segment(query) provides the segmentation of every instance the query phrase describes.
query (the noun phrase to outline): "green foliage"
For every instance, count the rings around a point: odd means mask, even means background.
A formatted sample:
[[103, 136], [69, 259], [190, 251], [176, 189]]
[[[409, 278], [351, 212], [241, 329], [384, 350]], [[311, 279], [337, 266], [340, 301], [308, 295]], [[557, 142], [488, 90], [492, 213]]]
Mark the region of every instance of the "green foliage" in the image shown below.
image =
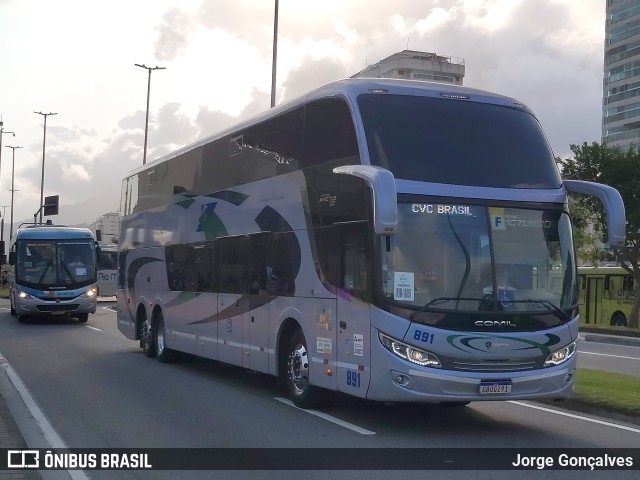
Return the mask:
[[577, 368], [576, 381], [574, 389], [574, 397], [583, 401], [598, 405], [610, 410], [640, 414], [640, 377], [616, 373]]
[[[616, 260], [634, 275], [635, 299], [628, 326], [638, 328], [638, 314], [640, 310], [640, 150], [636, 146], [626, 150], [616, 147], [612, 147], [594, 142], [590, 146], [586, 142], [581, 145], [570, 145], [574, 155], [572, 159], [558, 160], [564, 178], [596, 182], [606, 184], [617, 189], [624, 201], [627, 224], [626, 238], [627, 242], [626, 247], [615, 252]], [[572, 199], [572, 216], [579, 227], [587, 223], [592, 223], [601, 240], [606, 241], [607, 230], [604, 212], [601, 204], [595, 199], [589, 197], [577, 196]], [[580, 253], [589, 254], [589, 241], [576, 234], [576, 242]]]

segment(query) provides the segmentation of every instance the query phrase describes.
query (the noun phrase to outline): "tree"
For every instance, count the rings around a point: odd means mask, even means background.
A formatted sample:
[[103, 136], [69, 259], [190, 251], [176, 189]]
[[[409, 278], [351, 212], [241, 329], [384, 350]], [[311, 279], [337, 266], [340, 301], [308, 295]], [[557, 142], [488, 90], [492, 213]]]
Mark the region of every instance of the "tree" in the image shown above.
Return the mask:
[[[586, 142], [581, 145], [570, 145], [574, 158], [559, 161], [564, 178], [597, 182], [616, 188], [624, 200], [627, 224], [626, 233], [626, 246], [614, 252], [617, 261], [633, 276], [634, 292], [634, 299], [628, 324], [632, 328], [637, 328], [640, 309], [640, 148], [634, 147], [625, 150], [618, 147], [612, 147], [594, 142], [590, 146]], [[579, 212], [586, 216], [594, 225], [596, 231], [603, 242], [607, 237], [607, 229], [603, 207], [595, 198], [578, 196], [575, 200], [583, 211]]]

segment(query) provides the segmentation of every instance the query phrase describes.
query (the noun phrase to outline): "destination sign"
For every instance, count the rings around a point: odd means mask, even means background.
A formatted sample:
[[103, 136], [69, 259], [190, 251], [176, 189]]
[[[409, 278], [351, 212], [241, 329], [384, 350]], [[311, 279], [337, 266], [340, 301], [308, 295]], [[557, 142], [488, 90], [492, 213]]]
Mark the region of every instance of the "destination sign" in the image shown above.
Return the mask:
[[412, 204], [411, 208], [413, 213], [424, 214], [451, 215], [474, 216], [469, 205], [457, 205], [435, 204]]

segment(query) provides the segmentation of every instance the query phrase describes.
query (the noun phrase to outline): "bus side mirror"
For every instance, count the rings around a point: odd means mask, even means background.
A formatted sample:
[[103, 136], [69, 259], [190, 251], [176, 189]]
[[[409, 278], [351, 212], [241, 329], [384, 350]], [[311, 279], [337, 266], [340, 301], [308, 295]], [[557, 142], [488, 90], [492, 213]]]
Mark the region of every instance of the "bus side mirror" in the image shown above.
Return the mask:
[[101, 253], [101, 249], [98, 243], [96, 241], [95, 246], [96, 257], [96, 261], [97, 263], [100, 259]]
[[16, 255], [14, 251], [11, 251], [9, 254], [9, 263], [11, 266], [15, 265], [15, 259]]
[[373, 218], [374, 232], [378, 235], [389, 236], [395, 234], [397, 229], [397, 199], [395, 179], [391, 172], [381, 167], [365, 165], [345, 165], [333, 169], [333, 173], [350, 175], [364, 179], [371, 191], [373, 207]]

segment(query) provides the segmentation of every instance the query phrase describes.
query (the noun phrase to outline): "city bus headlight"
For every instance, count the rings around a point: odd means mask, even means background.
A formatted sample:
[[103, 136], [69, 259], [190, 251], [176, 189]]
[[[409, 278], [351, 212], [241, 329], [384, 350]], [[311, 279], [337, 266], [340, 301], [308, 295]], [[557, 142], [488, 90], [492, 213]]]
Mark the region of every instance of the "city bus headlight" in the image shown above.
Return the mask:
[[18, 296], [22, 299], [31, 299], [32, 297], [31, 295], [23, 291], [19, 291], [18, 294]]
[[438, 358], [434, 354], [406, 344], [379, 332], [379, 338], [383, 346], [399, 357], [412, 363], [422, 366], [437, 368], [441, 368], [442, 366]]
[[570, 344], [550, 354], [545, 361], [544, 364], [545, 367], [551, 366], [555, 366], [565, 362], [575, 355], [577, 349], [577, 345], [575, 341]]
[[84, 295], [87, 298], [92, 298], [96, 296], [97, 291], [98, 290], [94, 287], [86, 291]]

